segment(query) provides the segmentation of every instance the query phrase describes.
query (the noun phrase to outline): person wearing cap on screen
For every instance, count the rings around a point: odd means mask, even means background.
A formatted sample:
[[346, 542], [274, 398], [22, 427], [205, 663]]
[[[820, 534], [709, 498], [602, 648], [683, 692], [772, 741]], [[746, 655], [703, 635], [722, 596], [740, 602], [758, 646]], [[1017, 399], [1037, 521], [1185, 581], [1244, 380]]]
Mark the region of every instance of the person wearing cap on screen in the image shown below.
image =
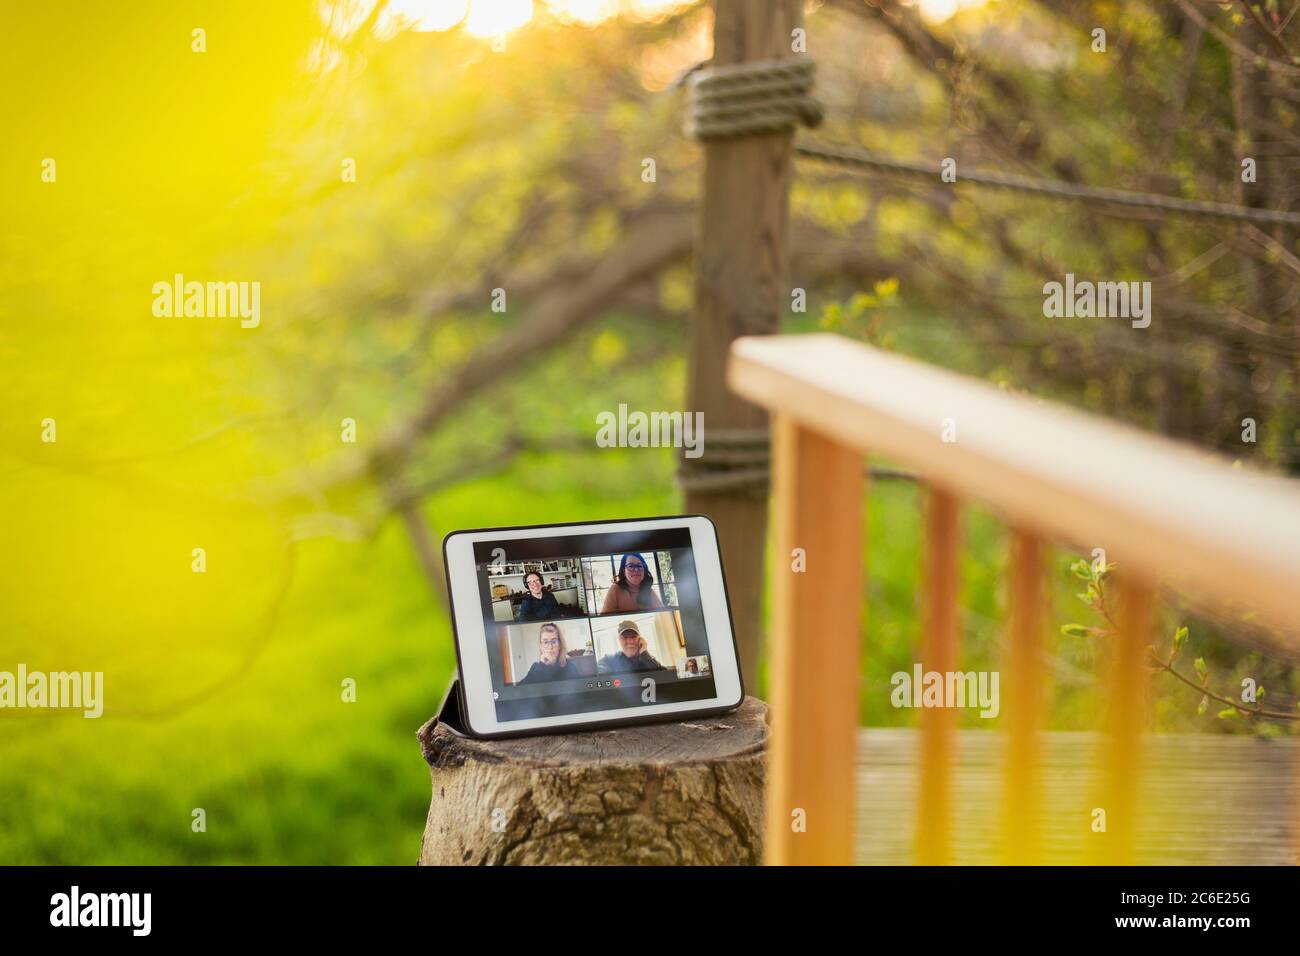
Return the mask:
[[616, 673], [660, 670], [664, 668], [647, 650], [647, 641], [641, 634], [635, 621], [625, 620], [618, 625], [618, 632], [621, 651], [604, 656], [599, 662], [599, 671]]

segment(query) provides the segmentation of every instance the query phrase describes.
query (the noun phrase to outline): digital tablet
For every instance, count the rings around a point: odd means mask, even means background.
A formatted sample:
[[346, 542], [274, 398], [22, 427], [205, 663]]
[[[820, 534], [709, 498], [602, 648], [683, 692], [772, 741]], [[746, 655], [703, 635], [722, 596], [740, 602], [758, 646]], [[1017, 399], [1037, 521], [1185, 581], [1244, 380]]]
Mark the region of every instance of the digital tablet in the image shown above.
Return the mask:
[[557, 732], [688, 717], [735, 709], [744, 694], [716, 530], [707, 516], [683, 516], [459, 531], [446, 535], [443, 546], [460, 679], [462, 719], [466, 733], [483, 737]]

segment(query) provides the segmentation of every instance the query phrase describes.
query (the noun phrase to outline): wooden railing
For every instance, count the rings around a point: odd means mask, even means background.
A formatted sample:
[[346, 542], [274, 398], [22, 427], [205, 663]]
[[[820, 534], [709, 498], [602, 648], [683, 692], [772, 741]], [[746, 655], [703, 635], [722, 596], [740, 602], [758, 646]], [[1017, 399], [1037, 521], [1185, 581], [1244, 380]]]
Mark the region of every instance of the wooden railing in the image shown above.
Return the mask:
[[[863, 604], [864, 455], [871, 453], [916, 470], [926, 484], [921, 661], [926, 670], [957, 671], [961, 501], [983, 502], [1011, 524], [1008, 629], [1001, 695], [1007, 740], [1002, 857], [1009, 862], [1038, 862], [1039, 737], [1044, 718], [1045, 542], [1065, 540], [1090, 552], [1098, 546], [1115, 565], [1120, 601], [1115, 646], [1106, 687], [1107, 715], [1098, 806], [1107, 812], [1100, 862], [1130, 862], [1140, 765], [1143, 684], [1156, 585], [1165, 584], [1207, 600], [1247, 608], [1293, 643], [1300, 623], [1300, 495], [1294, 483], [1246, 471], [1157, 436], [1022, 396], [830, 334], [741, 338], [733, 344], [727, 379], [734, 392], [772, 412], [776, 550], [770, 679], [772, 723], [766, 801], [766, 862], [778, 864], [852, 863], [854, 858], [856, 741]], [[953, 710], [921, 711], [921, 772], [918, 799], [917, 863], [949, 861]], [[804, 569], [783, 574], [797, 558]]]

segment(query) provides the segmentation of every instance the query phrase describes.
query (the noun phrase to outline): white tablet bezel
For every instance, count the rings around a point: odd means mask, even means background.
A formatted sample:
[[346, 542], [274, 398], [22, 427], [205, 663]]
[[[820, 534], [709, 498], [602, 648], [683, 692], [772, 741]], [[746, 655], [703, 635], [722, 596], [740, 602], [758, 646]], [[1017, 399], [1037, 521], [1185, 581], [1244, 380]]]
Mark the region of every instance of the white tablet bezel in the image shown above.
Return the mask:
[[[444, 539], [444, 552], [462, 686], [463, 717], [470, 732], [479, 736], [540, 732], [548, 729], [660, 718], [667, 715], [729, 709], [739, 705], [744, 695], [716, 532], [711, 520], [703, 516], [675, 517], [453, 532]], [[624, 533], [677, 528], [689, 529], [715, 687], [715, 697], [555, 716], [497, 721], [488, 658], [489, 648], [473, 551], [475, 543], [542, 537], [562, 537], [601, 533]]]

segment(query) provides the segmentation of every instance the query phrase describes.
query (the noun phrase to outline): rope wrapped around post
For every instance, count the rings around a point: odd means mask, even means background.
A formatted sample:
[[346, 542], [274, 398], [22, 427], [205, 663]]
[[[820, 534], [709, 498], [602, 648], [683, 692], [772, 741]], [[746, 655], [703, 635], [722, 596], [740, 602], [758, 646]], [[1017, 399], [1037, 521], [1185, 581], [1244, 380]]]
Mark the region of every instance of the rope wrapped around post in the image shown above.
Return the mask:
[[[744, 491], [766, 497], [770, 479], [770, 436], [767, 428], [735, 428], [707, 430], [703, 457], [696, 459], [682, 457], [676, 479], [678, 486], [686, 491], [718, 492], [723, 491]], [[898, 480], [914, 482], [918, 479], [914, 473], [883, 465], [864, 466], [864, 472], [874, 480]]]
[[768, 490], [770, 454], [768, 428], [712, 429], [705, 432], [704, 455], [696, 459], [682, 457], [676, 483], [685, 491], [717, 492], [742, 490], [765, 497]]
[[790, 131], [801, 125], [812, 127], [819, 125], [823, 117], [822, 107], [812, 95], [816, 64], [809, 56], [794, 58], [771, 59], [715, 66], [702, 64], [690, 71], [685, 78], [688, 88], [688, 116], [685, 129], [686, 135], [699, 140], [711, 140]]
[[[816, 63], [808, 56], [718, 65], [696, 64], [671, 86], [688, 86], [688, 113], [684, 131], [691, 138], [704, 141], [792, 131], [800, 125], [815, 127], [823, 120], [823, 108], [812, 95]], [[769, 432], [766, 427], [709, 430], [707, 460], [683, 458], [676, 481], [683, 490], [713, 492], [742, 491], [766, 497], [769, 481]]]

